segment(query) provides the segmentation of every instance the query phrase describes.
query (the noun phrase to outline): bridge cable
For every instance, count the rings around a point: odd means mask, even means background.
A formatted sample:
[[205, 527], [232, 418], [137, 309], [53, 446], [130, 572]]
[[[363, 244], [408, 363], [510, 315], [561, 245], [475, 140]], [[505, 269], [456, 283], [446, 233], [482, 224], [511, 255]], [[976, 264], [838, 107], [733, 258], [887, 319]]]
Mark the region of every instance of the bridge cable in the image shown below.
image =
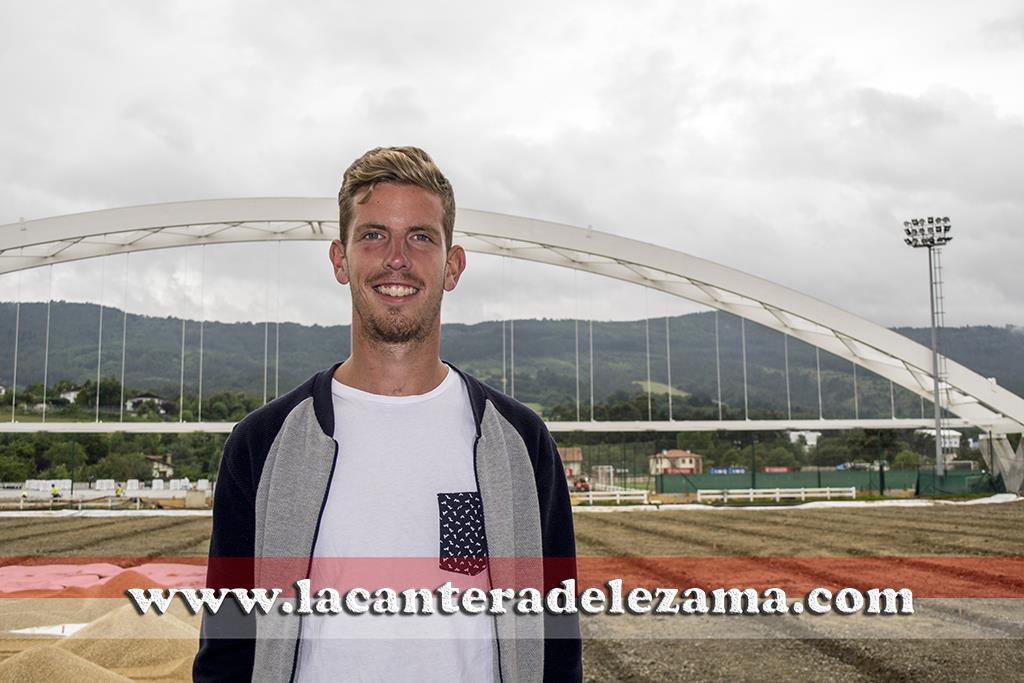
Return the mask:
[[510, 340], [509, 344], [510, 364], [510, 396], [515, 399], [515, 365], [514, 342], [514, 329], [515, 317], [510, 315], [509, 325], [510, 329]]
[[119, 421], [123, 422], [125, 402], [124, 403], [125, 387], [126, 338], [127, 310], [127, 299], [130, 258], [131, 252], [126, 252], [123, 276], [123, 303], [122, 338], [121, 371], [120, 400], [119, 403]]
[[578, 271], [574, 266], [573, 270], [574, 288], [574, 331], [575, 353], [575, 380], [576, 402], [576, 421], [579, 422], [581, 417], [580, 390], [580, 381], [579, 328], [579, 306]]
[[205, 316], [205, 268], [206, 258], [205, 251], [206, 245], [205, 243], [201, 245], [200, 290], [200, 309], [201, 315], [200, 324], [199, 347], [199, 367], [198, 390], [197, 422], [202, 422], [203, 382], [204, 360], [204, 338]]
[[817, 389], [819, 412], [819, 419], [823, 419], [823, 405], [822, 400], [821, 377], [820, 354], [820, 348], [815, 347], [817, 378]]
[[741, 343], [742, 359], [743, 381], [744, 411], [744, 419], [749, 421], [748, 402], [748, 390], [747, 367], [746, 339], [745, 330], [745, 318], [740, 317], [741, 325]]
[[588, 322], [589, 332], [589, 387], [590, 409], [590, 419], [593, 423], [595, 419], [594, 410], [594, 367], [593, 344], [593, 311], [591, 308], [591, 316]]
[[101, 257], [101, 291], [99, 311], [98, 330], [97, 361], [95, 393], [95, 422], [99, 423], [100, 401], [101, 365], [102, 356], [103, 324], [105, 297], [105, 285], [106, 259]]
[[723, 416], [721, 377], [720, 350], [719, 327], [719, 311], [715, 308], [714, 317], [715, 340], [716, 375], [718, 412], [719, 420], [721, 423]]
[[510, 381], [511, 396], [515, 398], [515, 368], [514, 345], [514, 317], [510, 321]]
[[276, 306], [275, 318], [275, 362], [274, 393], [275, 399], [279, 394], [279, 362], [281, 309], [280, 305], [281, 273], [281, 255], [282, 241], [277, 240], [276, 277], [277, 281], [275, 291]]
[[48, 294], [45, 335], [44, 348], [44, 366], [43, 389], [43, 400], [42, 421], [44, 424], [46, 420], [47, 404], [48, 361], [50, 330], [53, 277], [52, 273], [53, 267], [52, 262], [48, 267]]
[[[269, 278], [265, 276], [264, 309], [264, 343], [263, 366], [263, 404], [267, 404], [268, 372], [269, 329]], [[267, 242], [266, 249], [266, 270], [269, 271], [272, 246]]]
[[187, 295], [190, 277], [189, 248], [184, 249], [185, 257], [185, 273], [183, 281], [181, 309], [180, 308], [181, 322], [180, 362], [179, 377], [179, 423], [183, 422], [184, 392], [184, 374], [186, 319], [187, 315]]
[[787, 419], [792, 420], [791, 395], [788, 344], [789, 334], [784, 332], [784, 353], [785, 375], [786, 392], [787, 402]]
[[668, 403], [669, 421], [673, 421], [673, 395], [674, 391], [672, 383], [671, 372], [671, 354], [670, 331], [670, 316], [666, 315], [665, 320], [666, 348], [667, 379], [668, 387]]
[[646, 361], [647, 396], [648, 416], [648, 421], [653, 421], [652, 400], [651, 369], [650, 356], [650, 334], [648, 308], [648, 288], [644, 285], [643, 292], [644, 310]]
[[853, 383], [854, 399], [855, 419], [859, 421], [859, 407], [858, 388], [857, 365], [855, 361], [853, 364]]
[[892, 380], [890, 380], [890, 393], [891, 415], [892, 419], [896, 419], [895, 403], [894, 398], [894, 384]]
[[19, 269], [18, 274], [17, 300], [16, 305], [14, 347], [14, 354], [12, 384], [11, 411], [11, 423], [15, 422], [17, 380], [18, 358], [18, 345], [20, 333], [20, 313], [22, 293], [22, 277], [23, 271]]
[[[507, 366], [506, 335], [506, 324], [509, 317], [509, 312], [507, 302], [507, 298], [504, 299], [505, 304], [502, 306], [503, 312], [501, 323], [502, 353], [502, 392], [508, 394], [508, 377]], [[506, 270], [507, 256], [501, 256], [501, 287], [503, 294], [508, 292], [506, 280]]]

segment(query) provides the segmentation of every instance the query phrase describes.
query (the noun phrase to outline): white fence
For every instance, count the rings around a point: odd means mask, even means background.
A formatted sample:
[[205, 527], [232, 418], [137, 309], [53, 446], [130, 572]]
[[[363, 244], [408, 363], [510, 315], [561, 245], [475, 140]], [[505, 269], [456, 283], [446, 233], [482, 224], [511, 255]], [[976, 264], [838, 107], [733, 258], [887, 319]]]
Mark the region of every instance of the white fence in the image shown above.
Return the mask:
[[778, 501], [785, 499], [798, 499], [805, 502], [808, 498], [823, 498], [830, 500], [837, 498], [856, 499], [856, 487], [824, 487], [820, 488], [798, 488], [724, 489], [713, 490], [703, 489], [697, 491], [697, 501], [701, 502], [721, 500], [722, 502], [737, 501], [771, 500]]
[[71, 489], [71, 479], [51, 479], [41, 480], [31, 479], [26, 481], [23, 488], [29, 491], [43, 491], [49, 493], [53, 484], [61, 491], [66, 491]]
[[577, 492], [571, 493], [577, 503], [613, 502], [617, 503], [626, 502], [640, 502], [646, 504], [649, 502], [649, 495], [648, 491], [642, 490], [634, 490], [620, 489], [612, 491], [597, 491]]

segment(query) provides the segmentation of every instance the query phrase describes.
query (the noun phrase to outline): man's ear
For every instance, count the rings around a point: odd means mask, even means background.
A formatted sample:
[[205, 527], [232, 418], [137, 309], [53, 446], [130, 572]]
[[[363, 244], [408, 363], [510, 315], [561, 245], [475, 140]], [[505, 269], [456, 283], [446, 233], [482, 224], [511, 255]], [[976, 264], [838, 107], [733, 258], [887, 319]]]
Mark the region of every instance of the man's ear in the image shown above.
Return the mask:
[[333, 240], [330, 245], [329, 256], [334, 272], [336, 280], [342, 285], [346, 285], [350, 282], [347, 270], [347, 261], [345, 248], [340, 240]]
[[454, 290], [460, 278], [466, 267], [466, 257], [465, 250], [460, 245], [453, 245], [449, 250], [446, 259], [445, 269], [444, 290], [449, 291]]

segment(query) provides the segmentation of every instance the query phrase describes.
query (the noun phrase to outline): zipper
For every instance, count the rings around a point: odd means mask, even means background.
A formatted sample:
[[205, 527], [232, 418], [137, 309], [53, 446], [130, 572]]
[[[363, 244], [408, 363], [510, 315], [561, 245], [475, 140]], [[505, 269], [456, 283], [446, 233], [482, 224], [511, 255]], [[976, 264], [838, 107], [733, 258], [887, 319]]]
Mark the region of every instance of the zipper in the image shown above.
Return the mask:
[[[305, 578], [310, 578], [311, 569], [323, 514], [332, 484], [337, 462], [339, 447], [338, 442], [332, 437], [334, 448], [333, 458], [326, 488], [323, 495], [315, 526], [314, 533], [309, 553]], [[294, 683], [297, 672], [297, 663], [302, 636], [302, 629], [303, 619], [300, 615], [298, 630], [293, 653], [293, 659], [289, 683]]]
[[[483, 493], [481, 489], [477, 470], [478, 452], [478, 445], [481, 438], [481, 431], [482, 413], [480, 419], [476, 424], [476, 433], [473, 446], [473, 461], [474, 477], [477, 487], [477, 491], [481, 498], [481, 516], [484, 526], [485, 539], [486, 537], [486, 524], [485, 507], [483, 504]], [[497, 615], [492, 615], [492, 625], [494, 628], [494, 637], [496, 645], [495, 649], [497, 654], [497, 659], [496, 664], [499, 677], [499, 683], [504, 680], [502, 672], [500, 640], [497, 627]], [[494, 588], [491, 572], [491, 564], [489, 556], [487, 564], [488, 581], [491, 588]], [[490, 547], [488, 544], [488, 556], [490, 555]], [[470, 401], [472, 406], [472, 396], [470, 396]]]

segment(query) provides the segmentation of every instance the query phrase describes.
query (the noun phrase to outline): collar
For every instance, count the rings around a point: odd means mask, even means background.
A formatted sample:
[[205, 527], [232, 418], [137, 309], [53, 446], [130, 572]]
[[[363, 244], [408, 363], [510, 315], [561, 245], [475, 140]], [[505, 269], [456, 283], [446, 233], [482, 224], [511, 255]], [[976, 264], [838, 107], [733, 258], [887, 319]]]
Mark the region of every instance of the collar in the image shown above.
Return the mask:
[[[331, 383], [334, 373], [342, 363], [339, 362], [313, 376], [312, 394], [314, 402], [314, 412], [318, 422], [324, 434], [332, 438], [334, 434], [334, 412], [331, 388]], [[461, 370], [452, 363], [442, 360], [447, 365], [461, 376], [467, 388], [476, 426], [476, 436], [480, 437], [480, 426], [482, 421], [485, 399], [484, 387], [476, 378]]]

